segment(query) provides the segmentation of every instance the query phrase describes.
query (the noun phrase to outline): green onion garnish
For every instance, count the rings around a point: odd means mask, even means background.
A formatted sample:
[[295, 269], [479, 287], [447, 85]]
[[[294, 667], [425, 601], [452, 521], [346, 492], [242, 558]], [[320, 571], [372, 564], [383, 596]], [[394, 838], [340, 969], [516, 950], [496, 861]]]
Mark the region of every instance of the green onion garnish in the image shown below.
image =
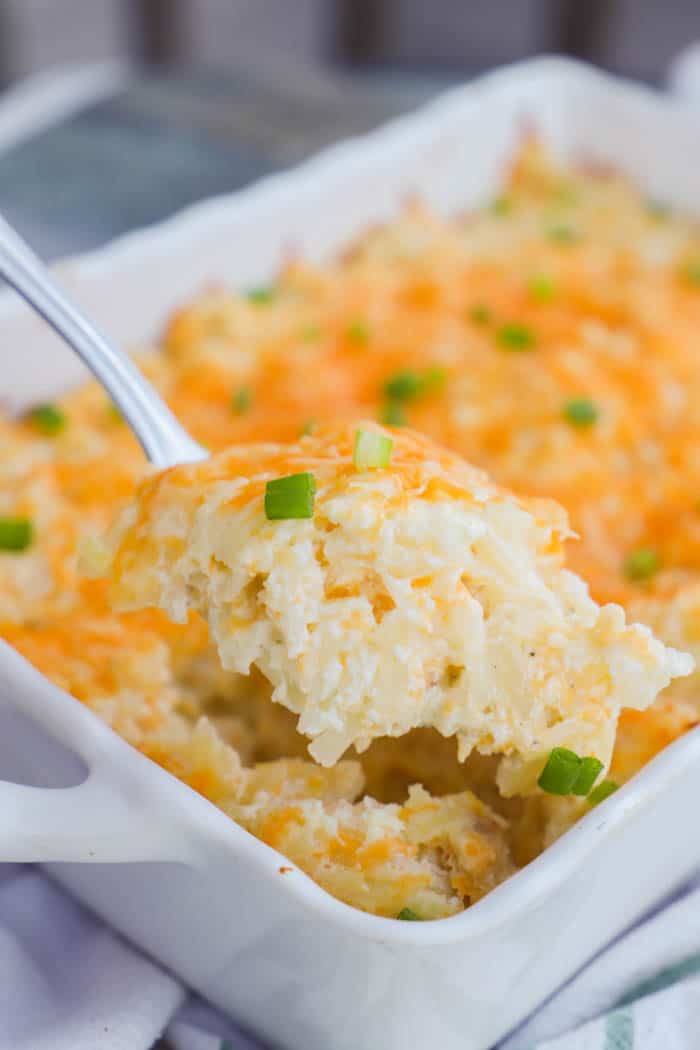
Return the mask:
[[54, 435], [58, 433], [63, 429], [67, 422], [65, 414], [55, 405], [50, 403], [35, 406], [28, 414], [28, 419], [43, 433], [49, 435]]
[[380, 415], [380, 421], [386, 425], [399, 427], [407, 425], [407, 417], [403, 405], [399, 402], [391, 399], [384, 407]]
[[238, 414], [242, 414], [246, 412], [251, 408], [252, 402], [252, 394], [249, 388], [245, 387], [240, 387], [234, 394], [231, 401], [231, 407], [234, 413]]
[[498, 342], [502, 348], [513, 351], [521, 351], [531, 349], [535, 344], [536, 340], [533, 331], [522, 324], [512, 323], [503, 326], [497, 331], [496, 336]]
[[308, 472], [303, 472], [267, 481], [264, 500], [265, 516], [270, 520], [303, 519], [311, 518], [313, 514], [316, 484], [314, 475]]
[[2, 517], [0, 521], [0, 550], [8, 552], [22, 552], [29, 548], [33, 542], [34, 534], [33, 524], [28, 518], [20, 517]]
[[384, 468], [389, 465], [394, 441], [388, 436], [372, 431], [358, 430], [355, 435], [353, 462], [358, 471], [363, 471], [374, 468]]
[[660, 569], [660, 561], [657, 552], [652, 548], [640, 548], [627, 554], [624, 564], [624, 573], [629, 580], [638, 582], [650, 579]]
[[549, 227], [546, 231], [546, 235], [549, 240], [559, 244], [564, 245], [575, 243], [579, 238], [579, 234], [573, 227], [563, 224], [556, 224]]
[[569, 401], [564, 405], [563, 414], [566, 421], [575, 426], [583, 428], [590, 426], [595, 423], [599, 415], [598, 410], [594, 402], [587, 398], [576, 398]]
[[276, 293], [274, 287], [270, 286], [271, 287], [265, 287], [255, 288], [248, 291], [247, 296], [248, 301], [253, 304], [260, 305], [268, 304], [273, 301]]
[[369, 339], [369, 327], [364, 321], [356, 321], [347, 326], [346, 332], [346, 336], [348, 340], [356, 344], [366, 344]]
[[590, 792], [595, 782], [603, 768], [603, 763], [595, 757], [585, 757], [580, 759], [580, 765], [578, 775], [571, 789], [571, 793], [578, 796], [587, 796]]
[[571, 794], [580, 772], [581, 760], [576, 753], [568, 749], [560, 747], [554, 747], [551, 751], [546, 763], [538, 779], [538, 786], [544, 791], [548, 793], [562, 796]]
[[422, 372], [407, 370], [396, 374], [385, 382], [383, 390], [385, 396], [391, 402], [402, 402], [409, 401], [434, 392], [444, 385], [447, 376], [445, 370], [439, 366], [433, 366]]
[[107, 407], [107, 413], [110, 420], [115, 423], [124, 423], [124, 416], [116, 403], [109, 401]]
[[528, 290], [531, 297], [540, 303], [547, 303], [552, 301], [556, 294], [556, 286], [553, 280], [543, 275], [535, 275], [528, 281]]
[[493, 199], [489, 206], [489, 211], [496, 216], [504, 216], [511, 213], [513, 206], [513, 201], [508, 195], [502, 194]]
[[681, 274], [686, 281], [696, 286], [700, 286], [700, 258], [696, 258], [686, 263], [682, 268]]
[[538, 786], [547, 793], [564, 796], [568, 795], [587, 796], [603, 768], [603, 763], [593, 756], [581, 757], [567, 748], [555, 747], [550, 754], [538, 780]]
[[303, 423], [300, 432], [300, 436], [307, 436], [311, 435], [314, 431], [316, 426], [316, 419], [309, 419]]
[[398, 401], [402, 401], [411, 400], [417, 397], [422, 392], [423, 386], [423, 379], [419, 373], [411, 371], [406, 371], [398, 373], [387, 381], [384, 386], [384, 392], [387, 398]]
[[667, 219], [671, 216], [672, 210], [669, 204], [660, 201], [650, 200], [647, 203], [646, 208], [648, 215], [652, 218], [658, 221], [663, 221]]
[[619, 785], [614, 780], [606, 779], [594, 788], [588, 796], [588, 801], [593, 807], [603, 801], [619, 789]]
[[419, 915], [409, 907], [405, 907], [397, 914], [396, 919], [404, 921], [423, 921]]
[[472, 322], [476, 324], [483, 325], [488, 324], [491, 319], [491, 312], [487, 306], [483, 304], [476, 304], [469, 310], [469, 317]]

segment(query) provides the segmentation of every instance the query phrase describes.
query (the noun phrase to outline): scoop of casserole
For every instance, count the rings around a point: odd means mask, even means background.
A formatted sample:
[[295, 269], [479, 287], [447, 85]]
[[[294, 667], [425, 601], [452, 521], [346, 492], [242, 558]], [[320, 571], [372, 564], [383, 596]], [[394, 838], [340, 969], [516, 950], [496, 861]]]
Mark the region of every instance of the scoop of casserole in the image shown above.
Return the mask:
[[564, 511], [551, 501], [518, 499], [458, 457], [416, 433], [364, 424], [323, 427], [293, 443], [237, 446], [202, 463], [179, 466], [146, 479], [112, 531], [106, 549], [92, 553], [93, 569], [110, 575], [112, 604], [120, 611], [159, 606], [176, 622], [184, 622], [192, 608], [205, 616], [224, 667], [246, 674], [255, 664], [274, 685], [273, 699], [299, 715], [298, 730], [311, 740], [310, 753], [321, 765], [332, 766], [351, 745], [361, 752], [377, 737], [402, 735], [419, 726], [432, 726], [445, 736], [456, 736], [462, 759], [473, 750], [503, 755], [498, 781], [503, 794], [530, 793], [552, 748], [563, 747], [609, 764], [620, 708], [645, 708], [673, 678], [691, 672], [693, 659], [661, 644], [646, 626], [627, 624], [621, 606], [595, 604], [582, 580], [565, 568], [563, 541], [570, 535]]

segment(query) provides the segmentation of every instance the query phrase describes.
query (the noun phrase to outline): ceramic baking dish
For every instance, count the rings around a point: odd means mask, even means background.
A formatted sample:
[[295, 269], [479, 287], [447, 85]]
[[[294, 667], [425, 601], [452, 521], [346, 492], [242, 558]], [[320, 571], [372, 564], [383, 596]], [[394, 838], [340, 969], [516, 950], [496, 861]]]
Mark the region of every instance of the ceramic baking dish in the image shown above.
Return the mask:
[[[333, 899], [278, 854], [238, 827], [208, 802], [125, 744], [83, 706], [56, 688], [6, 646], [0, 656], [0, 859], [52, 862], [54, 875], [96, 912], [275, 1047], [312, 1050], [483, 1050], [511, 1029], [601, 946], [700, 866], [700, 836], [693, 833], [700, 787], [700, 735], [697, 730], [672, 745], [621, 791], [590, 813], [539, 859], [461, 916], [430, 923], [403, 923], [362, 914]], [[524, 127], [533, 128], [560, 153], [627, 169], [653, 196], [700, 213], [700, 122], [661, 97], [563, 60], [545, 59], [492, 74], [363, 140], [342, 144], [294, 172], [271, 179], [244, 193], [199, 205], [162, 226], [129, 236], [95, 255], [64, 266], [63, 281], [103, 327], [124, 345], [144, 344], [174, 307], [214, 280], [247, 286], [268, 278], [291, 248], [315, 258], [333, 253], [370, 225], [395, 213], [407, 195], [417, 193], [439, 210], [465, 209], [489, 197]], [[54, 394], [81, 375], [75, 360], [9, 295], [0, 302], [0, 362], [3, 400], [14, 407]]]

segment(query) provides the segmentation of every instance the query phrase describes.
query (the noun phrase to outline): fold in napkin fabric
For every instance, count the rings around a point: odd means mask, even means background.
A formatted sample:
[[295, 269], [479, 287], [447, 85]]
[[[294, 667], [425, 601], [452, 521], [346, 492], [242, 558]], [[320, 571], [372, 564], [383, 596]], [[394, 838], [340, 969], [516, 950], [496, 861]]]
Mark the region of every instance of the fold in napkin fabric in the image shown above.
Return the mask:
[[[178, 981], [139, 953], [80, 906], [35, 867], [0, 864], [0, 1050], [150, 1050], [162, 1036], [167, 1050], [266, 1050], [207, 1005], [188, 995]], [[698, 1050], [700, 1046], [700, 878], [664, 906], [616, 941], [554, 995], [519, 1030], [499, 1045], [498, 1050]]]

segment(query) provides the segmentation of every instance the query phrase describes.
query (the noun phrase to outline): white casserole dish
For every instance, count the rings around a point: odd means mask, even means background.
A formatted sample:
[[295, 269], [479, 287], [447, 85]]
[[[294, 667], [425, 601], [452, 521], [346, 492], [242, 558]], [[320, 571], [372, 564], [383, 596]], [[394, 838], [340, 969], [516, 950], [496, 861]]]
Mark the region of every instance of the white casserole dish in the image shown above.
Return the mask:
[[[333, 899], [274, 851], [250, 836], [209, 803], [125, 744], [82, 705], [56, 688], [4, 645], [0, 652], [0, 775], [17, 783], [0, 783], [0, 859], [55, 862], [51, 871], [77, 896], [194, 987], [277, 1047], [311, 1050], [483, 1050], [506, 1033], [605, 943], [700, 866], [700, 837], [692, 834], [700, 782], [700, 733], [696, 730], [671, 746], [620, 792], [598, 807], [533, 864], [460, 916], [431, 923], [400, 923], [363, 914]], [[441, 211], [469, 207], [489, 196], [524, 127], [532, 127], [561, 154], [613, 164], [627, 171], [653, 196], [700, 213], [700, 122], [657, 95], [563, 60], [543, 59], [492, 74], [361, 141], [336, 147], [310, 163], [233, 197], [212, 201], [63, 268], [63, 281], [105, 329], [126, 346], [150, 339], [171, 309], [212, 281], [249, 285], [268, 278], [291, 247], [314, 258], [334, 252], [370, 225], [396, 212], [406, 195], [417, 193]], [[72, 356], [9, 294], [0, 300], [0, 360], [3, 401], [16, 408], [68, 386], [82, 374]]]

